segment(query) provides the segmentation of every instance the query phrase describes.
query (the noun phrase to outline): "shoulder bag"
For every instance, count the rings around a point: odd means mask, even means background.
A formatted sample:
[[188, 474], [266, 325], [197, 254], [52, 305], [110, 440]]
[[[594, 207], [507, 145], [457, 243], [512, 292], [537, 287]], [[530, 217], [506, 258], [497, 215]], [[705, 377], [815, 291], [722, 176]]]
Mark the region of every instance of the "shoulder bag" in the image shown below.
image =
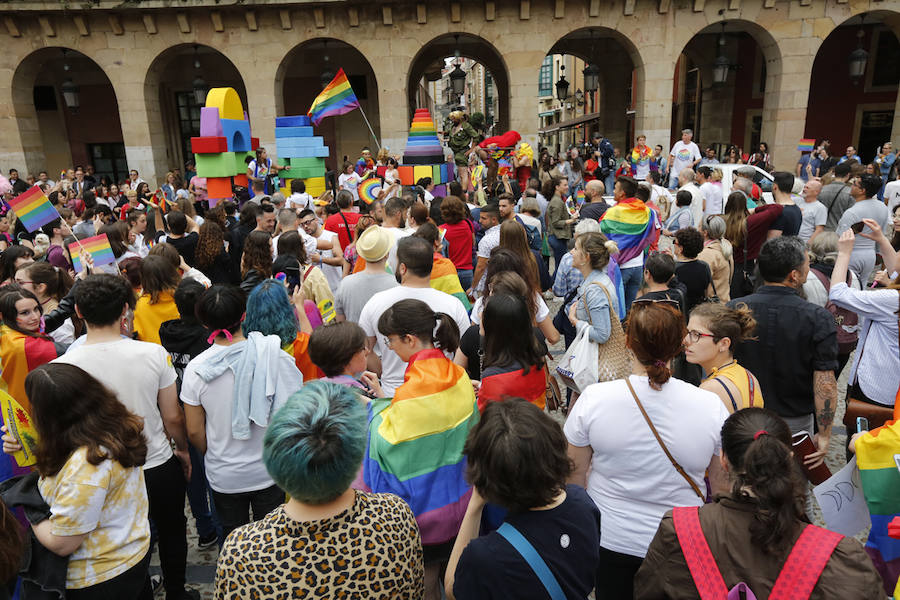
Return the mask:
[[710, 283], [713, 289], [713, 296], [707, 296], [705, 299], [706, 302], [713, 303], [720, 303], [715, 284], [711, 271], [709, 264], [704, 261], [698, 261], [705, 265], [707, 274], [708, 274]]
[[[604, 286], [600, 282], [595, 282], [590, 285], [598, 285], [603, 291], [608, 301], [610, 324], [610, 335], [606, 342], [598, 345], [598, 382], [606, 382], [626, 378], [631, 372], [630, 358], [625, 343], [625, 335], [620, 321], [613, 306], [610, 295]], [[586, 303], [586, 293], [582, 298], [589, 321], [592, 325], [590, 311]]]
[[546, 563], [530, 542], [513, 526], [506, 521], [498, 528], [497, 533], [507, 540], [529, 565], [544, 587], [552, 600], [566, 600], [566, 596], [556, 578], [550, 570]]
[[637, 396], [627, 376], [625, 380], [629, 390], [639, 409], [643, 417], [650, 428], [659, 445], [676, 470], [689, 484], [693, 490], [704, 503], [706, 500], [706, 495], [702, 492], [697, 484], [686, 472], [674, 458], [661, 438], [656, 429]]

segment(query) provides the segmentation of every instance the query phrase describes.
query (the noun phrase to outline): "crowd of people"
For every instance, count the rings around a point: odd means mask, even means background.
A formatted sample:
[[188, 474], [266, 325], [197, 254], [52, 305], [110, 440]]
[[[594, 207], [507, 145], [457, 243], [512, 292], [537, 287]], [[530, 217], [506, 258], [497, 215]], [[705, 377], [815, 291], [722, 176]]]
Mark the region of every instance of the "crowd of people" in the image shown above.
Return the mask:
[[[708, 598], [741, 588], [759, 597], [878, 598], [892, 594], [898, 571], [887, 553], [874, 561], [858, 542], [808, 524], [806, 478], [823, 464], [832, 440], [840, 373], [849, 367], [845, 419], [849, 456], [877, 436], [856, 426], [889, 431], [900, 380], [898, 314], [900, 214], [895, 217], [896, 164], [887, 143], [874, 173], [853, 156], [831, 163], [825, 143], [793, 173], [773, 170], [765, 143], [749, 157], [730, 147], [721, 162], [740, 164], [727, 186], [713, 147], [701, 152], [687, 129], [668, 153], [642, 136], [622, 160], [602, 135], [554, 160], [547, 152], [504, 168], [494, 146], [482, 146], [463, 115], [455, 115], [450, 144], [460, 177], [439, 191], [427, 178], [408, 188], [386, 177], [378, 199], [369, 204], [352, 193], [360, 172], [397, 164], [385, 151], [347, 162], [333, 190], [313, 199], [295, 179], [286, 198], [278, 190], [278, 170], [262, 148], [247, 168], [251, 188], [219, 203], [206, 198], [203, 178], [172, 171], [156, 194], [133, 170], [127, 186], [97, 180], [91, 169], [73, 168], [57, 182], [36, 178], [61, 217], [32, 232], [9, 210], [0, 219], [0, 360], [3, 387], [29, 417], [37, 437], [22, 436], [24, 422], [4, 413], [0, 485], [0, 597], [54, 592], [72, 598], [150, 598], [160, 588], [169, 600], [200, 597], [186, 582], [189, 514], [201, 548], [220, 548], [215, 581], [216, 598], [350, 597], [371, 598]], [[116, 261], [98, 266], [84, 250], [76, 262], [69, 251], [79, 239], [105, 233]], [[11, 173], [8, 198], [30, 189]], [[158, 548], [161, 576], [148, 575], [152, 548]], [[813, 448], [798, 456], [796, 437], [806, 434]], [[771, 187], [760, 180], [757, 169], [772, 170]]]

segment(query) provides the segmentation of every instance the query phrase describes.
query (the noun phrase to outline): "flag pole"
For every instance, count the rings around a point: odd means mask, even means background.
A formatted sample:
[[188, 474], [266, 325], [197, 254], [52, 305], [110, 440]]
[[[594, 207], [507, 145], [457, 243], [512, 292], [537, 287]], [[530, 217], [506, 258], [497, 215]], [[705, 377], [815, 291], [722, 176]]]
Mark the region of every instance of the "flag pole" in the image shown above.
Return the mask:
[[375, 134], [373, 129], [360, 103], [358, 107], [371, 134], [380, 152], [381, 147], [378, 139]]

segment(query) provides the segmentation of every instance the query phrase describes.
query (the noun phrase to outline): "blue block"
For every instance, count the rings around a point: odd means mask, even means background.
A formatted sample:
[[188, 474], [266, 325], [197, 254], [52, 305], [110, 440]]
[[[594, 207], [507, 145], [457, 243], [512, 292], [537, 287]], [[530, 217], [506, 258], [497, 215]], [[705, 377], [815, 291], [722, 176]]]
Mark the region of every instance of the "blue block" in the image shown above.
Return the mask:
[[310, 126], [311, 122], [308, 116], [304, 115], [299, 115], [297, 116], [290, 116], [276, 117], [276, 127], [301, 127]]
[[319, 147], [324, 145], [324, 138], [321, 136], [314, 136], [310, 137], [297, 137], [279, 138], [277, 141], [277, 146], [280, 151], [283, 148], [291, 149], [292, 148], [302, 148]]
[[326, 158], [330, 156], [330, 148], [326, 146], [322, 146], [314, 149], [315, 151], [314, 157], [321, 158]]
[[440, 165], [441, 181], [444, 182], [449, 182], [448, 171], [447, 164], [445, 163]]
[[[293, 158], [316, 158], [321, 156], [317, 152], [321, 149], [309, 147], [301, 148], [282, 149], [280, 146], [278, 152], [279, 157], [295, 159]], [[326, 151], [322, 157], [328, 157], [327, 149], [325, 149]]]
[[275, 138], [288, 138], [313, 137], [313, 128], [310, 126], [300, 126], [296, 127], [275, 127]]
[[232, 119], [220, 119], [222, 126], [223, 136], [226, 138], [229, 152], [251, 152], [250, 125], [248, 121]]

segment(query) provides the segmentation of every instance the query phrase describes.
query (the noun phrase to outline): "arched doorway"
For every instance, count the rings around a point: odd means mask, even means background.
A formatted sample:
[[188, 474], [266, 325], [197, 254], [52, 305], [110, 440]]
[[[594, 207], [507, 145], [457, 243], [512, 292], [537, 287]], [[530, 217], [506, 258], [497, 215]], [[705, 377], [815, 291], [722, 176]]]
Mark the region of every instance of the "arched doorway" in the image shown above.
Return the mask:
[[[438, 129], [442, 129], [447, 116], [455, 107], [464, 107], [471, 120], [474, 115], [476, 125], [480, 125], [477, 113], [481, 114], [482, 130], [487, 135], [500, 134], [509, 130], [509, 76], [505, 63], [496, 48], [485, 39], [475, 35], [460, 32], [446, 34], [433, 39], [424, 45], [412, 61], [407, 86], [408, 116], [411, 120], [415, 108], [428, 108]], [[462, 95], [454, 92], [451, 76], [458, 64], [465, 77]]]
[[[900, 42], [895, 28], [891, 24], [891, 16], [896, 24], [899, 14], [880, 11], [859, 14], [847, 20], [834, 29], [823, 42], [817, 52], [811, 75], [805, 133], [804, 137], [830, 141], [829, 151], [836, 156], [843, 155], [847, 147], [852, 145], [864, 163], [871, 163], [880, 145], [892, 139], [895, 121], [900, 77]], [[851, 66], [851, 55], [857, 59], [855, 70]], [[861, 57], [857, 50], [861, 50], [865, 53]]]
[[751, 155], [762, 142], [773, 143], [774, 122], [765, 116], [767, 100], [780, 84], [781, 58], [776, 43], [770, 34], [754, 23], [738, 20], [726, 20], [708, 26], [693, 36], [685, 46], [676, 64], [676, 72], [674, 77], [671, 142], [680, 138], [682, 129], [693, 129], [694, 141], [703, 149], [712, 147], [720, 161], [731, 144]]
[[[316, 97], [333, 78], [339, 69], [343, 69], [368, 120], [380, 142], [380, 117], [378, 97], [378, 86], [374, 71], [365, 56], [354, 47], [340, 40], [329, 38], [318, 38], [301, 43], [289, 51], [281, 62], [276, 74], [274, 91], [278, 116], [305, 115]], [[326, 166], [331, 170], [339, 167], [345, 156], [352, 161], [356, 159], [363, 147], [370, 147], [374, 155], [376, 144], [360, 111], [356, 110], [339, 117], [323, 119], [317, 127], [314, 134], [325, 137], [324, 142], [331, 150]]]
[[[642, 67], [638, 51], [631, 41], [617, 31], [603, 27], [591, 27], [576, 30], [559, 39], [550, 49], [538, 74], [539, 88], [538, 111], [542, 144], [556, 151], [589, 141], [593, 133], [600, 133], [607, 138], [624, 154], [632, 144], [635, 133], [639, 75]], [[590, 65], [597, 82], [591, 83], [591, 72], [586, 76], [585, 71]], [[564, 76], [566, 85], [557, 86]]]
[[14, 108], [25, 152], [25, 165], [10, 165], [6, 168], [18, 168], [22, 177], [27, 173], [36, 176], [41, 171], [47, 171], [50, 179], [57, 180], [62, 170], [78, 165], [94, 167], [96, 176], [118, 181], [127, 177], [127, 166], [115, 90], [102, 68], [87, 56], [69, 48], [47, 47], [31, 53], [19, 64], [13, 77], [12, 90]]
[[[206, 103], [203, 88], [230, 87], [236, 90], [246, 110], [248, 106], [246, 90], [240, 73], [233, 63], [219, 51], [208, 46], [193, 44], [181, 44], [167, 49], [154, 59], [145, 77], [145, 98], [151, 133], [151, 143], [154, 149], [165, 148], [165, 157], [155, 156], [156, 168], [183, 169], [186, 162], [194, 160], [189, 139], [200, 135], [200, 108]], [[164, 170], [156, 174], [161, 181]]]

